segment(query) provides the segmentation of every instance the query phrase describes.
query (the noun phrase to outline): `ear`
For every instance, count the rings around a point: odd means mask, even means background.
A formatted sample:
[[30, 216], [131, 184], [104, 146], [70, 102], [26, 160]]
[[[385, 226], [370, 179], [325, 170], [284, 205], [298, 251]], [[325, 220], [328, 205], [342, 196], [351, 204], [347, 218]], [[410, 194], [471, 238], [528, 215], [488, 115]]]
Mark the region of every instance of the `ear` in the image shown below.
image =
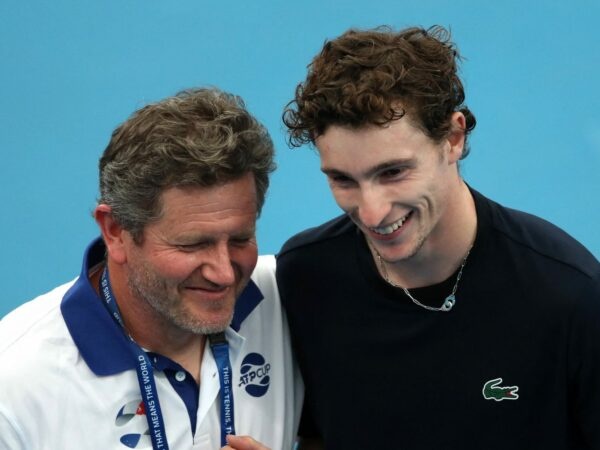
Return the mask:
[[450, 147], [448, 155], [449, 163], [455, 163], [462, 157], [464, 149], [465, 141], [466, 118], [462, 112], [454, 112], [451, 117], [450, 132], [447, 138]]
[[98, 204], [94, 211], [94, 217], [99, 227], [107, 249], [108, 258], [118, 264], [122, 264], [126, 263], [127, 259], [126, 243], [130, 240], [128, 234], [116, 220], [112, 214], [112, 210], [110, 206], [105, 204]]

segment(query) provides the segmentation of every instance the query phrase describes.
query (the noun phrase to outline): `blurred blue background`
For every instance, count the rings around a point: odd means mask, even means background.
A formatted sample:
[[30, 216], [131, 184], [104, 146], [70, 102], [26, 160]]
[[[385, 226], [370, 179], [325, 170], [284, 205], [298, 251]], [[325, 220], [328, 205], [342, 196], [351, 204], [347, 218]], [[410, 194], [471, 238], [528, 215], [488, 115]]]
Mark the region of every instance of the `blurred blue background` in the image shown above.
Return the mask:
[[352, 27], [368, 28], [387, 23], [395, 28], [440, 24], [450, 28], [465, 59], [462, 68], [468, 103], [479, 123], [471, 139], [472, 153], [462, 164], [462, 174], [473, 187], [505, 205], [534, 213], [558, 224], [600, 257], [599, 209], [600, 177], [600, 100], [597, 20], [600, 16], [600, 2], [589, 0], [533, 2], [510, 0], [499, 2], [466, 0], [446, 1], [333, 1], [329, 0], [229, 2], [133, 0], [1, 1], [0, 6], [0, 137], [1, 277], [0, 316], [21, 303], [79, 274], [82, 250], [97, 233], [91, 214], [97, 195], [97, 161], [114, 127], [139, 107], [190, 86], [215, 85], [242, 96], [253, 113], [269, 128], [278, 150], [278, 166], [259, 226], [258, 236], [261, 253], [275, 253], [289, 235], [339, 214], [318, 167], [318, 155], [311, 148], [288, 149], [280, 118], [283, 107], [291, 99], [296, 84], [305, 77], [307, 64], [325, 41]]

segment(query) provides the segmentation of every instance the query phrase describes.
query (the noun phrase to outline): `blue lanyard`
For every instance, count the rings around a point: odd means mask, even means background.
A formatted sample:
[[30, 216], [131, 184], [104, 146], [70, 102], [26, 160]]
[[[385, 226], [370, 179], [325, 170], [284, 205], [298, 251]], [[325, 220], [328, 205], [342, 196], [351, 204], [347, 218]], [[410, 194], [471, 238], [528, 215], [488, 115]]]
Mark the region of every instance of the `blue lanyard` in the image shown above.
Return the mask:
[[[164, 424], [153, 373], [152, 364], [145, 351], [130, 338], [130, 348], [136, 360], [136, 370], [139, 384], [144, 404], [152, 442], [153, 450], [169, 450]], [[221, 399], [221, 446], [227, 445], [226, 438], [227, 434], [235, 434], [234, 417], [234, 403], [232, 385], [232, 371], [229, 356], [229, 347], [224, 332], [208, 335], [211, 349], [219, 372]], [[116, 322], [124, 329], [124, 324], [109, 282], [108, 269], [104, 267], [100, 282], [100, 293], [108, 310]]]
[[[152, 445], [154, 450], [169, 450], [163, 418], [154, 377], [152, 364], [146, 352], [140, 347], [130, 337], [129, 346], [136, 360], [136, 371], [151, 437]], [[108, 277], [108, 271], [106, 267], [102, 274], [100, 284], [100, 292], [106, 306], [109, 311], [115, 320], [124, 330], [124, 324], [119, 310], [114, 298]]]
[[229, 357], [229, 348], [223, 331], [221, 333], [209, 335], [210, 344], [219, 372], [221, 399], [221, 446], [227, 446], [226, 436], [229, 434], [235, 434], [234, 419], [234, 404], [232, 387], [231, 383], [232, 373]]

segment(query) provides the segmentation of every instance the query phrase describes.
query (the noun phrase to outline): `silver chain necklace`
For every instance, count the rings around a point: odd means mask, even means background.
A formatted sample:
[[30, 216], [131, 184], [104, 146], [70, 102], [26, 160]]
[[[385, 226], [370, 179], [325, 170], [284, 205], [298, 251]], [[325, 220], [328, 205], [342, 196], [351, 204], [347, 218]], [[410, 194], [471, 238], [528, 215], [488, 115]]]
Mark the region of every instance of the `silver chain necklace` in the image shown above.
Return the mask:
[[387, 269], [381, 256], [377, 250], [373, 249], [377, 257], [377, 261], [382, 273], [384, 280], [389, 284], [394, 287], [402, 289], [405, 294], [411, 299], [413, 303], [429, 311], [436, 311], [447, 312], [452, 309], [456, 301], [455, 293], [456, 293], [462, 274], [472, 247], [472, 245], [467, 252], [462, 262], [456, 278], [456, 280], [451, 292], [445, 299], [441, 307], [432, 307], [425, 305], [412, 296], [408, 289], [402, 286], [395, 284], [389, 277]]

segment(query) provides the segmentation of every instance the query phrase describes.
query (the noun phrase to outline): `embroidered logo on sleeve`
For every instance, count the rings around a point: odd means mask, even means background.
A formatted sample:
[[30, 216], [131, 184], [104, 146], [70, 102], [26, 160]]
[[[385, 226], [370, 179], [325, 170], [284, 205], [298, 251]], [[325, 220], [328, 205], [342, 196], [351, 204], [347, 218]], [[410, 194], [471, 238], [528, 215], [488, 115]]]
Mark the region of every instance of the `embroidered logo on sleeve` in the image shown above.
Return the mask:
[[247, 393], [255, 397], [260, 397], [266, 394], [270, 383], [270, 378], [269, 374], [271, 366], [265, 359], [263, 356], [257, 353], [250, 353], [243, 359], [240, 370], [240, 380], [238, 386], [241, 387], [243, 386]]
[[487, 400], [493, 400], [497, 401], [508, 400], [515, 400], [519, 398], [517, 391], [519, 390], [519, 386], [498, 386], [503, 382], [502, 378], [496, 378], [486, 382], [483, 387], [482, 394], [483, 392], [483, 397]]

